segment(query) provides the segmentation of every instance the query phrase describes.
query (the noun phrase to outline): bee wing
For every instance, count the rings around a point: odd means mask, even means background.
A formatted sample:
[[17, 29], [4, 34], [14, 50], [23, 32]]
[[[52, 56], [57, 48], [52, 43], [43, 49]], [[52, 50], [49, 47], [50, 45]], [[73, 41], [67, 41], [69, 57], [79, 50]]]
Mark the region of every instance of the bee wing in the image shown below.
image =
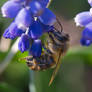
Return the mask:
[[50, 82], [49, 83], [49, 87], [51, 85], [59, 69], [61, 64], [60, 58], [64, 56], [60, 54], [62, 53], [60, 52], [57, 63], [56, 62], [56, 66], [51, 78]]

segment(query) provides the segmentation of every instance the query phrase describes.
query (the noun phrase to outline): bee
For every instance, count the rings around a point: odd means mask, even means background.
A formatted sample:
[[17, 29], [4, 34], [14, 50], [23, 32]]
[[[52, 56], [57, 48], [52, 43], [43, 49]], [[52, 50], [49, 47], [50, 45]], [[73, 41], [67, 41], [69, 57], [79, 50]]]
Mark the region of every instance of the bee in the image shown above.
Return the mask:
[[61, 28], [61, 30], [58, 30], [55, 28], [52, 30], [48, 32], [48, 39], [45, 45], [44, 47], [43, 45], [44, 50], [41, 55], [42, 56], [38, 57], [29, 56], [25, 58], [23, 59], [25, 59], [28, 66], [31, 70], [39, 71], [44, 70], [46, 70], [50, 68], [55, 68], [55, 69], [52, 75], [51, 79], [49, 83], [50, 86], [53, 81], [58, 71], [61, 64], [60, 58], [62, 58], [66, 53], [68, 49], [69, 45], [69, 35], [65, 33], [62, 31], [63, 29], [61, 24], [57, 18], [57, 21]]

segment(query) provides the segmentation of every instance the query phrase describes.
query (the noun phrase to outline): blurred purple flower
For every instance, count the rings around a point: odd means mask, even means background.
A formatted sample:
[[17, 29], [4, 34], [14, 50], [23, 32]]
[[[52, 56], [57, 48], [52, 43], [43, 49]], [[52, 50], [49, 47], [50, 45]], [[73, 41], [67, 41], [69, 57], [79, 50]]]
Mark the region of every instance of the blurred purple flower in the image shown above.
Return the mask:
[[[80, 41], [81, 45], [88, 46], [92, 43], [92, 9], [91, 7], [90, 11], [80, 12], [82, 13], [77, 14], [75, 18], [74, 19], [77, 26], [85, 27], [84, 28], [84, 30], [82, 32], [82, 36]], [[92, 0], [88, 0], [88, 2], [92, 7]]]

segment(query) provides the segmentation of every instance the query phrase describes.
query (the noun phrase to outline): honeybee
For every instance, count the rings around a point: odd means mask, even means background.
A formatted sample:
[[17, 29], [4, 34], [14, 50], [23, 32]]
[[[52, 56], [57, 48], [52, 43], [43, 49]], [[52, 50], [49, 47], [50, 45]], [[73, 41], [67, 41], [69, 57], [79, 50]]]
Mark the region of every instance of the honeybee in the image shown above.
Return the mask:
[[27, 56], [29, 57], [23, 58], [25, 59], [27, 64], [29, 68], [36, 71], [45, 70], [51, 68], [55, 68], [55, 69], [52, 75], [51, 79], [49, 83], [50, 86], [51, 84], [52, 83], [54, 79], [61, 64], [60, 58], [64, 56], [65, 55], [67, 50], [68, 50], [69, 44], [69, 35], [63, 32], [62, 29], [63, 31], [61, 23], [57, 20], [58, 24], [60, 25], [61, 29], [60, 31], [55, 28], [49, 32], [48, 31], [48, 35], [47, 46], [46, 43], [44, 47], [43, 45], [44, 51], [43, 50], [42, 55], [39, 57]]

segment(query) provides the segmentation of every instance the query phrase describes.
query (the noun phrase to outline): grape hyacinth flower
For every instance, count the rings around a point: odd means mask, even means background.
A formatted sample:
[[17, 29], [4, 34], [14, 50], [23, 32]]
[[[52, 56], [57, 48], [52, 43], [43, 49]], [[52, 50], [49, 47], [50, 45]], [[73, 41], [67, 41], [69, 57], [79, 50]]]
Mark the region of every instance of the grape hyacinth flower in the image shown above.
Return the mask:
[[[92, 8], [90, 8], [90, 10], [89, 11], [85, 11], [78, 14], [76, 16], [74, 19], [77, 26], [85, 27], [84, 28], [84, 30], [82, 32], [82, 36], [80, 41], [81, 45], [86, 46], [88, 46], [92, 44]], [[92, 0], [88, 0], [88, 2], [90, 5], [91, 6], [92, 6]]]
[[30, 9], [34, 17], [35, 16], [40, 16], [43, 12], [45, 8], [45, 6], [37, 0], [33, 0], [29, 5], [30, 5]]
[[[42, 46], [40, 37], [45, 33], [47, 32], [47, 33], [54, 28], [54, 26], [53, 28], [55, 21], [56, 23], [56, 17], [54, 13], [50, 10], [47, 7], [47, 6], [49, 2], [49, 0], [10, 0], [6, 2], [1, 8], [2, 15], [3, 17], [12, 18], [13, 20], [13, 21], [10, 25], [5, 31], [3, 35], [4, 37], [8, 39], [8, 38], [13, 40], [14, 39], [17, 37], [21, 37], [20, 38], [18, 45], [19, 50], [23, 53], [25, 51], [29, 51], [29, 54], [33, 55], [35, 57], [39, 57], [41, 54], [42, 50]], [[29, 43], [33, 42], [32, 43], [32, 44]]]
[[29, 54], [34, 56], [35, 57], [40, 57], [41, 56], [42, 48], [41, 40], [37, 39], [36, 41], [35, 39], [29, 51]]
[[19, 41], [18, 46], [19, 50], [23, 53], [23, 52], [28, 50], [30, 46], [30, 40], [28, 35], [24, 34], [23, 33]]
[[3, 17], [13, 18], [16, 17], [16, 16], [22, 7], [23, 6], [19, 3], [14, 2], [11, 0], [12, 1], [7, 1], [1, 8], [1, 10]]
[[22, 33], [26, 32], [18, 28], [16, 24], [13, 22], [14, 23], [10, 23], [12, 24], [8, 27], [3, 35], [4, 37], [8, 39], [8, 38], [13, 40], [13, 39], [22, 35]]
[[25, 29], [31, 25], [33, 21], [33, 18], [29, 9], [27, 7], [22, 9], [21, 9], [19, 13], [18, 14], [15, 19], [15, 23], [17, 24], [19, 28], [24, 28]]
[[29, 31], [29, 35], [31, 38], [32, 39], [38, 39], [41, 35], [42, 37], [42, 26], [40, 22], [38, 21], [34, 21], [34, 23], [30, 26]]

